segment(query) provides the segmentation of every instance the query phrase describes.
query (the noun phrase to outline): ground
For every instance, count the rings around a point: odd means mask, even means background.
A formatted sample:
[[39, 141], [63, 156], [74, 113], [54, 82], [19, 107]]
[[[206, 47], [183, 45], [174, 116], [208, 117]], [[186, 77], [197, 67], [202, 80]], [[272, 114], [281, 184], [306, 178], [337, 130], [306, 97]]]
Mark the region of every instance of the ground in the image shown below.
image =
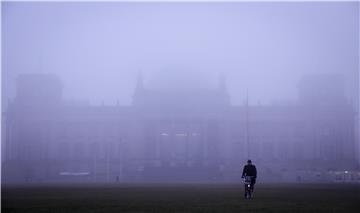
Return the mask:
[[80, 212], [88, 213], [97, 212], [186, 212], [273, 212], [279, 213], [284, 212], [337, 212], [360, 212], [360, 184], [257, 184], [255, 190], [254, 197], [251, 201], [243, 199], [243, 185], [239, 184], [118, 184], [86, 184], [74, 185], [69, 184], [65, 185], [36, 185], [28, 186], [2, 185], [2, 212], [34, 212], [38, 213], [47, 212], [65, 213]]

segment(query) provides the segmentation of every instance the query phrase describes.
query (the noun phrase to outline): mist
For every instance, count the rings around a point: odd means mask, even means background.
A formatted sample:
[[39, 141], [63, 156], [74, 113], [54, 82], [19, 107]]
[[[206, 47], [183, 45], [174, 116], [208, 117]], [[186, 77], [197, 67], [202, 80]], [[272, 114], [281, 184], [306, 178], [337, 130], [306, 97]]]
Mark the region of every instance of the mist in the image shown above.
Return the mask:
[[4, 2], [2, 8], [2, 177], [4, 182], [153, 182], [235, 182], [239, 180], [246, 160], [251, 159], [258, 168], [260, 181], [301, 182], [332, 181], [360, 181], [359, 115], [359, 3], [353, 2], [309, 3], [305, 2], [291, 3], [238, 2], [226, 3], [156, 3], [94, 2], [90, 3]]

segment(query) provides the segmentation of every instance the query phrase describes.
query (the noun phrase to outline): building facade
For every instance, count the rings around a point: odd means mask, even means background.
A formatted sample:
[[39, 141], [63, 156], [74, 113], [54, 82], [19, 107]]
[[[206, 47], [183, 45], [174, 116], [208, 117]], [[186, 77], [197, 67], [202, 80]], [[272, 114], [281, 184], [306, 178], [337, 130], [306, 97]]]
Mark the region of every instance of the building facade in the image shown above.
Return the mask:
[[[243, 165], [249, 157], [258, 167], [260, 179], [267, 181], [325, 179], [324, 175], [319, 176], [314, 174], [328, 174], [334, 171], [349, 171], [358, 170], [355, 128], [356, 118], [352, 104], [346, 99], [341, 86], [323, 76], [313, 76], [299, 83], [299, 100], [296, 105], [256, 106], [243, 105], [239, 106], [231, 105], [224, 78], [220, 77], [217, 88], [168, 90], [145, 88], [140, 75], [134, 93], [132, 106], [115, 106], [66, 105], [62, 96], [62, 84], [56, 76], [48, 74], [27, 74], [18, 77], [16, 96], [3, 115], [2, 178], [3, 182], [53, 182], [68, 181], [91, 182], [176, 181], [239, 181]], [[318, 82], [331, 82], [323, 84]]]

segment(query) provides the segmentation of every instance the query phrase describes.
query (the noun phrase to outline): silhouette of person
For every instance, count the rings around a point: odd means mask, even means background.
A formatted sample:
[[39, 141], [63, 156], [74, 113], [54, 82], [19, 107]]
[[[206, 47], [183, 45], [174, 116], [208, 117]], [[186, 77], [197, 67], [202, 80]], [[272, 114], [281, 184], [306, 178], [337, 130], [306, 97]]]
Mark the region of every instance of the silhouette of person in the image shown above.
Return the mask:
[[245, 178], [245, 176], [251, 176], [251, 181], [250, 188], [252, 192], [254, 190], [254, 186], [256, 182], [257, 174], [257, 170], [255, 166], [256, 165], [253, 165], [251, 160], [250, 159], [247, 161], [247, 165], [245, 165], [243, 169], [242, 178]]

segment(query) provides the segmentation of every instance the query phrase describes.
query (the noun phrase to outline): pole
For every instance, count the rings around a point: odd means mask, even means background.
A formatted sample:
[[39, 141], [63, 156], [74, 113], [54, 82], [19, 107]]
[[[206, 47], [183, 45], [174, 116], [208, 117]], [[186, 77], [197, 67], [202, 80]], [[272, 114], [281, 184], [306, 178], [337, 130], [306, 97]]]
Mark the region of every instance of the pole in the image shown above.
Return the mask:
[[109, 163], [110, 159], [110, 155], [109, 151], [110, 153], [109, 147], [110, 149], [110, 143], [111, 142], [107, 141], [106, 146], [106, 179], [108, 183], [110, 180], [110, 161]]
[[94, 143], [93, 162], [94, 173], [93, 174], [94, 182], [97, 182], [97, 173], [96, 175], [97, 171], [97, 145], [98, 144]]
[[249, 106], [248, 101], [248, 89], [246, 92], [246, 134], [247, 150], [247, 156], [249, 160], [250, 158], [250, 150], [249, 135], [249, 119], [248, 104]]

